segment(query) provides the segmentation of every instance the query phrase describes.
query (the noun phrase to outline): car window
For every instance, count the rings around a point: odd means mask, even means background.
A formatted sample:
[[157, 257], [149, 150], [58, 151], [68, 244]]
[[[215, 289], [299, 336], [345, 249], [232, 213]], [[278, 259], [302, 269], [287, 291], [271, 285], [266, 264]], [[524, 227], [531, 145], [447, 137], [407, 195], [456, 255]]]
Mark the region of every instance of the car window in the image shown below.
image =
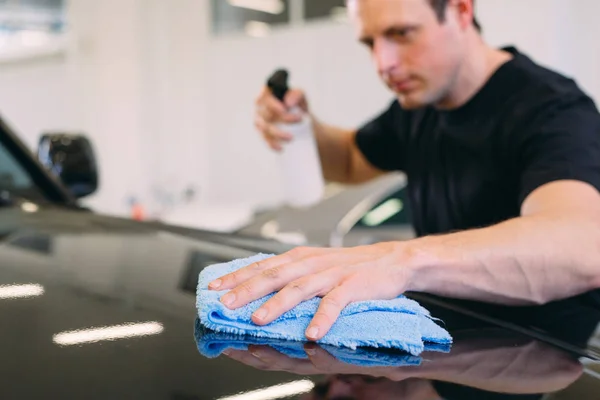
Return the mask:
[[390, 195], [378, 203], [367, 212], [363, 216], [356, 225], [356, 227], [366, 228], [387, 227], [402, 225], [410, 225], [410, 211], [408, 205], [406, 190], [403, 188]]
[[17, 196], [27, 198], [33, 200], [43, 200], [44, 198], [28, 172], [15, 158], [11, 152], [2, 144], [0, 144], [0, 191], [7, 191]]

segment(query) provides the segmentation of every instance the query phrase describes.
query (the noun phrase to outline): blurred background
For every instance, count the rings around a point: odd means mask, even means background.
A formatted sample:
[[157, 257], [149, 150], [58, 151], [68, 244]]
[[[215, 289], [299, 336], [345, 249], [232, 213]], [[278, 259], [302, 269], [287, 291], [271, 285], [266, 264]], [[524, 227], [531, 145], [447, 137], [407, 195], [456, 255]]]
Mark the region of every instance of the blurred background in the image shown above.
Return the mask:
[[[142, 219], [155, 219], [203, 228], [230, 230], [248, 222], [257, 211], [275, 208], [281, 203], [282, 191], [276, 156], [267, 148], [253, 127], [254, 100], [268, 76], [278, 67], [289, 67], [291, 84], [306, 89], [313, 111], [325, 121], [353, 128], [380, 112], [393, 97], [378, 80], [367, 50], [356, 41], [341, 0], [0, 0], [0, 114], [34, 152], [42, 134], [55, 132], [82, 133], [92, 140], [100, 171], [100, 189], [82, 202], [99, 212]], [[600, 100], [600, 47], [597, 43], [600, 2], [593, 0], [478, 0], [476, 9], [486, 40], [495, 46], [515, 45], [541, 63], [574, 77], [596, 101]]]

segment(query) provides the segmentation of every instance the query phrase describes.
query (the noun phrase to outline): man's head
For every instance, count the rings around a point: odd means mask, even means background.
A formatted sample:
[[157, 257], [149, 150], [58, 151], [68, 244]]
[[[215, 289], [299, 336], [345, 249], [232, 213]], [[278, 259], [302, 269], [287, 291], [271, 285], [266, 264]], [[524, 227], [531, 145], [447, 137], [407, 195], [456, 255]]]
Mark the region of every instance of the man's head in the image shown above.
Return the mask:
[[360, 40], [370, 48], [380, 76], [383, 80], [397, 95], [402, 106], [406, 108], [415, 108], [431, 104], [443, 103], [453, 88], [470, 44], [478, 34], [479, 25], [474, 18], [473, 0], [348, 0], [349, 13], [356, 26]]

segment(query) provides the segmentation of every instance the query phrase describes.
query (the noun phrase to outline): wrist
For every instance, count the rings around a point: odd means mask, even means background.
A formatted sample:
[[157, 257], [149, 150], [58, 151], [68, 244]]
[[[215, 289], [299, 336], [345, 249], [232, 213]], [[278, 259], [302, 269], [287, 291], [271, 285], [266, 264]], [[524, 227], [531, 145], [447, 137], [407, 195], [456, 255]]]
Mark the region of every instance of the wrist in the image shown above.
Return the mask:
[[422, 292], [428, 292], [434, 290], [433, 285], [434, 279], [439, 273], [439, 268], [446, 268], [450, 263], [450, 257], [441, 250], [441, 247], [436, 244], [435, 238], [431, 237], [421, 238], [399, 243], [402, 253], [400, 265], [403, 270], [405, 291]]

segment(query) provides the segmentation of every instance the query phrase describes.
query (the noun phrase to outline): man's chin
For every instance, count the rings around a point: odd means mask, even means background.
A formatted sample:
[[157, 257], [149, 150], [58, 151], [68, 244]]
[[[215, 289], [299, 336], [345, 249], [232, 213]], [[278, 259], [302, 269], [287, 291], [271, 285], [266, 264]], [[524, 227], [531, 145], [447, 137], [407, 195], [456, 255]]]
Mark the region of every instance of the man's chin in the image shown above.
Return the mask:
[[408, 110], [412, 110], [422, 108], [428, 105], [429, 103], [416, 93], [396, 93], [397, 97], [399, 103], [402, 108]]

